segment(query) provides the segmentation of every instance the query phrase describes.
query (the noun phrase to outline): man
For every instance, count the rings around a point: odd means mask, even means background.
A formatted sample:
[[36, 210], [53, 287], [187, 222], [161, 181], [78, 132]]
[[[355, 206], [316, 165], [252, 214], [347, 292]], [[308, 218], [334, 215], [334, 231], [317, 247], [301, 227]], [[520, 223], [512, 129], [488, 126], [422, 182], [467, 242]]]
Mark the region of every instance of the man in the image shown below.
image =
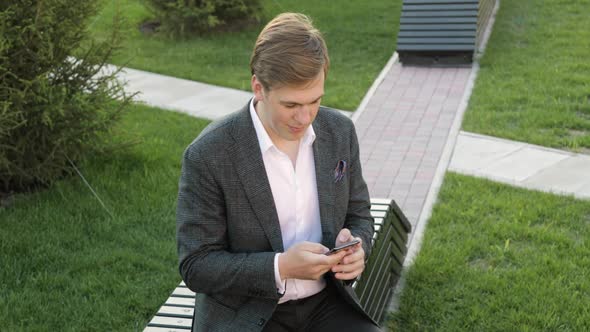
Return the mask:
[[[265, 27], [257, 39], [251, 60], [253, 98], [243, 109], [209, 125], [185, 151], [179, 187], [177, 218], [177, 233], [180, 272], [187, 286], [197, 293], [192, 331], [380, 331], [376, 325], [362, 309], [350, 285], [361, 273], [370, 251], [373, 228], [368, 191], [361, 174], [358, 144], [353, 124], [349, 119], [335, 111], [320, 107], [329, 60], [324, 40], [305, 15], [286, 13], [278, 16]], [[331, 248], [358, 238], [361, 243], [330, 255], [324, 254]]]

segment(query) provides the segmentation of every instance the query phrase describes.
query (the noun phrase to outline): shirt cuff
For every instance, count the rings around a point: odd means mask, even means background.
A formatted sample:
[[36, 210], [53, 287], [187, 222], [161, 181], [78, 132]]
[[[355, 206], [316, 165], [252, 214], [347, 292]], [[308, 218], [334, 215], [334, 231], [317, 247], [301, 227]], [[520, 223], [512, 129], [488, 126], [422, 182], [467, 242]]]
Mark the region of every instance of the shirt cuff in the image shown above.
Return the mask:
[[275, 282], [277, 290], [277, 293], [281, 296], [285, 294], [286, 288], [286, 281], [282, 281], [280, 275], [278, 260], [280, 253], [276, 253], [274, 257], [274, 268]]

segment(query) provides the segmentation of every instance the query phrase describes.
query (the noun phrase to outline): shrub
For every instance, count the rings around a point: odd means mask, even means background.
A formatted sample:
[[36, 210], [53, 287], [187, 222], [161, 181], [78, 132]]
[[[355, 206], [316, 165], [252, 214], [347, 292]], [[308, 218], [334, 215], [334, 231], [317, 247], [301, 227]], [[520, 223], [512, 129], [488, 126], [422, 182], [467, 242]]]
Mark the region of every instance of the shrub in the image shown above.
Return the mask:
[[259, 21], [262, 7], [259, 0], [145, 0], [146, 5], [151, 8], [158, 19], [161, 25], [160, 29], [164, 32], [174, 36], [186, 36], [192, 34], [201, 34], [210, 31], [215, 28], [225, 27], [229, 28], [253, 21]]
[[124, 95], [122, 86], [115, 78], [116, 71], [109, 74], [97, 75], [104, 67], [119, 40], [119, 29], [115, 27], [111, 40], [100, 44], [95, 44], [86, 40], [86, 26], [88, 19], [96, 15], [96, 1], [52, 0], [17, 0], [0, 2], [0, 191], [19, 191], [41, 184], [46, 185], [70, 171], [72, 166], [71, 162], [81, 160], [85, 154], [99, 151], [106, 147], [106, 135], [120, 116], [130, 97]]

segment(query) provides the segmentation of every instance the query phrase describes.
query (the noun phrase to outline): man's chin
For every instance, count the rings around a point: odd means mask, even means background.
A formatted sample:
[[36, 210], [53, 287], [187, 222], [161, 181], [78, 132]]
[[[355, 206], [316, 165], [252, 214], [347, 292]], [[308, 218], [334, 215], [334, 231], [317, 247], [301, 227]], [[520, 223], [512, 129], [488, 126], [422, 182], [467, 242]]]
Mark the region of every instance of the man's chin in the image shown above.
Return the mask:
[[281, 138], [287, 141], [297, 141], [301, 139], [304, 135], [304, 131], [299, 133], [300, 132], [295, 132], [295, 133], [291, 131], [286, 131], [288, 132], [284, 132], [282, 136], [281, 134]]
[[297, 141], [301, 140], [304, 135], [303, 133], [301, 134], [295, 134], [297, 135], [293, 134], [289, 135], [290, 137], [287, 139], [290, 141]]

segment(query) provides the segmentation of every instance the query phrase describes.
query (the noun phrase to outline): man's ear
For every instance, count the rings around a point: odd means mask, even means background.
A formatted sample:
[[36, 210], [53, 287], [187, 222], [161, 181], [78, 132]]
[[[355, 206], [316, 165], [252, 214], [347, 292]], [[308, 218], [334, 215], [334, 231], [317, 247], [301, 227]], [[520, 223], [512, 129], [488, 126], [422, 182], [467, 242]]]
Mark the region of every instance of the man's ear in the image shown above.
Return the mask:
[[259, 101], [263, 99], [263, 88], [264, 90], [262, 83], [257, 79], [256, 75], [252, 75], [251, 82], [251, 87], [256, 101]]

